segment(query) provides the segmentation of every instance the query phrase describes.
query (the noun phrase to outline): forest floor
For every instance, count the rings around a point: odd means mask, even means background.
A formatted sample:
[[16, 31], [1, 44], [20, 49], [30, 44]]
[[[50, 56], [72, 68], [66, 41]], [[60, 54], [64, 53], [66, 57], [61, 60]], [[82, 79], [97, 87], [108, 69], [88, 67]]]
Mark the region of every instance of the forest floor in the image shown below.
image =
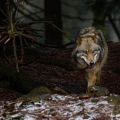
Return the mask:
[[[69, 93], [85, 93], [86, 89], [87, 83], [84, 78], [85, 72], [77, 69], [75, 70], [68, 70], [69, 69], [67, 64], [69, 64], [69, 62], [65, 62], [66, 66], [54, 65], [54, 64], [57, 60], [70, 61], [71, 61], [71, 53], [72, 49], [71, 48], [67, 49], [59, 49], [53, 48], [51, 49], [45, 48], [41, 50], [43, 51], [37, 50], [40, 57], [32, 63], [26, 66], [21, 66], [20, 69], [23, 72], [25, 72], [25, 74], [31, 76], [35, 81], [39, 81], [40, 83], [40, 85], [44, 85], [51, 89], [57, 86], [58, 87], [62, 88], [64, 90]], [[120, 43], [116, 43], [110, 42], [109, 44], [108, 42], [109, 52], [108, 58], [102, 70], [100, 86], [105, 87], [109, 89], [110, 93], [119, 94], [120, 96]], [[22, 94], [17, 91], [7, 88], [4, 87], [4, 81], [1, 76], [0, 81], [0, 100], [13, 100], [21, 96]], [[45, 64], [42, 63], [38, 60], [42, 57], [56, 59], [56, 61], [55, 61], [50, 64], [51, 63]], [[7, 64], [3, 58], [0, 58], [1, 59], [0, 62], [2, 65]], [[67, 65], [67, 69], [66, 68]]]

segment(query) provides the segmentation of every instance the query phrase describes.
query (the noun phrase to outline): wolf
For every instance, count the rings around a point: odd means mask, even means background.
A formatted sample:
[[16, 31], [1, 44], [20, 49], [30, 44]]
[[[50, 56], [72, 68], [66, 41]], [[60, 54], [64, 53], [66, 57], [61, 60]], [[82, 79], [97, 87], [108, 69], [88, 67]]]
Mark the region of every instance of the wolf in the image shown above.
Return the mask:
[[76, 64], [78, 68], [85, 70], [86, 74], [86, 76], [85, 77], [88, 83], [88, 87], [93, 86], [100, 83], [100, 81], [101, 69], [106, 61], [108, 54], [108, 47], [105, 39], [103, 34], [101, 30], [94, 27], [88, 27], [78, 31], [72, 53], [72, 58], [73, 60]]

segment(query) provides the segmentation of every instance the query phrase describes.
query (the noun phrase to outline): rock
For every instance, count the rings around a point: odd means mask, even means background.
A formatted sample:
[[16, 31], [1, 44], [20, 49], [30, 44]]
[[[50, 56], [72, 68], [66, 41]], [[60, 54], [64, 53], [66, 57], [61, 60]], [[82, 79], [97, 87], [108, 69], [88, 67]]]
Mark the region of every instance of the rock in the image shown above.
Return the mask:
[[90, 86], [87, 91], [87, 94], [93, 97], [97, 96], [96, 97], [104, 96], [108, 96], [110, 93], [108, 89], [104, 87], [94, 86]]
[[116, 98], [114, 94], [110, 94], [110, 96], [108, 96], [106, 100], [108, 101], [108, 103], [112, 104], [116, 104], [118, 101], [119, 100], [117, 96]]
[[58, 87], [55, 87], [53, 91], [54, 94], [59, 94], [64, 95], [68, 95], [68, 93], [64, 90]]
[[114, 109], [113, 108], [113, 113], [116, 117], [117, 114], [120, 114], [120, 98], [116, 103]]
[[39, 95], [48, 94], [52, 94], [52, 93], [47, 87], [41, 86], [39, 87], [38, 87], [32, 90], [29, 94], [32, 95]]
[[29, 94], [25, 95], [24, 95], [18, 99], [17, 100], [31, 101], [36, 102], [40, 101], [40, 99], [47, 99], [45, 100], [49, 99], [49, 97], [52, 93], [47, 87], [41, 86], [42, 87], [38, 87], [32, 90]]
[[104, 96], [109, 96], [110, 93], [108, 89], [104, 87], [99, 87], [99, 89], [96, 94], [97, 97]]

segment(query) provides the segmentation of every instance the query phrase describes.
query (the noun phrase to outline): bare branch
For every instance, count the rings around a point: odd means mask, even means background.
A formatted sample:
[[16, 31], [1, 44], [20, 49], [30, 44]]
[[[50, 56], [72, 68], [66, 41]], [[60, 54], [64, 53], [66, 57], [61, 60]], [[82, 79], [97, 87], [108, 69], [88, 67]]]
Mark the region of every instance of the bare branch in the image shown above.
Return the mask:
[[34, 36], [43, 38], [43, 36], [41, 36], [35, 33], [28, 31], [25, 32]]
[[16, 32], [16, 34], [23, 36], [31, 40], [35, 41], [35, 38], [32, 37], [27, 35], [20, 32]]
[[54, 27], [58, 30], [64, 34], [67, 34], [55, 25], [56, 24], [51, 23], [53, 27]]
[[16, 50], [15, 39], [12, 39], [13, 45], [14, 54], [16, 67], [17, 72], [19, 72], [18, 62]]
[[19, 61], [23, 62], [24, 55], [24, 51], [23, 47], [24, 47], [23, 45], [23, 41], [21, 35], [19, 35], [20, 44], [21, 50], [21, 60]]
[[27, 39], [23, 39], [26, 46], [29, 47], [30, 47], [29, 43], [25, 40]]
[[0, 8], [0, 12], [8, 19], [8, 17]]
[[4, 42], [7, 38], [8, 40], [8, 36], [3, 37], [0, 41], [0, 43]]
[[2, 30], [6, 29], [6, 26], [2, 26], [1, 28], [0, 26], [0, 30]]
[[5, 42], [4, 44], [8, 43], [11, 39], [10, 36]]
[[16, 23], [16, 26], [26, 26], [34, 24], [45, 23], [52, 23], [54, 21], [46, 21], [38, 20], [40, 21], [36, 21], [25, 23]]

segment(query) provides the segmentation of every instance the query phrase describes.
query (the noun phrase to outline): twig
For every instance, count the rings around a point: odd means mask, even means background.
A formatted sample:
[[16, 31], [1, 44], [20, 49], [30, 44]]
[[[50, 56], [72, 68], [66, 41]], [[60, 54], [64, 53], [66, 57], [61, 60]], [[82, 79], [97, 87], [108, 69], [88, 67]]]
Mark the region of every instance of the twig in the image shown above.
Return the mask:
[[16, 50], [15, 39], [12, 39], [13, 45], [14, 54], [16, 67], [17, 72], [19, 72], [18, 62], [17, 57]]
[[10, 36], [4, 43], [4, 44], [8, 43], [11, 39]]
[[73, 40], [72, 42], [67, 43], [63, 45], [62, 46], [62, 47], [66, 47], [70, 45], [73, 45], [74, 44]]
[[29, 3], [30, 6], [31, 4], [31, 6], [40, 10], [43, 12], [46, 11], [42, 8], [39, 8], [41, 7], [32, 3]]
[[1, 43], [5, 41], [8, 37], [7, 35], [1, 39], [0, 42]]
[[34, 40], [35, 42], [35, 38], [32, 37], [27, 35], [20, 32], [15, 32], [16, 34], [21, 35], [31, 40]]
[[34, 31], [32, 32], [37, 31], [45, 31], [45, 29], [40, 29], [42, 30], [34, 29], [35, 28], [31, 29]]
[[45, 23], [52, 23], [54, 21], [43, 21], [39, 20], [41, 21], [36, 21], [25, 23], [16, 23], [16, 26], [26, 26], [34, 24]]
[[30, 61], [26, 63], [20, 64], [19, 65], [19, 66], [28, 65], [32, 63], [40, 57], [41, 56], [37, 56], [37, 57]]
[[59, 28], [54, 24], [50, 22], [51, 24], [51, 25], [64, 34], [67, 34]]
[[6, 26], [2, 26], [4, 27], [0, 27], [0, 30], [2, 30], [6, 29]]
[[8, 17], [0, 8], [0, 12], [8, 19]]
[[22, 66], [21, 68], [26, 70], [30, 70], [36, 72], [37, 72], [39, 71], [31, 67], [26, 66]]
[[[22, 10], [18, 9], [19, 13], [20, 13], [24, 16], [32, 20], [34, 20], [36, 19], [30, 16], [32, 15], [29, 15], [25, 14]], [[18, 18], [19, 19], [22, 17]]]
[[[39, 42], [36, 41], [32, 41], [33, 43], [42, 47], [46, 47], [55, 48], [63, 48], [68, 46], [74, 44], [74, 42], [70, 42], [66, 44], [60, 46], [54, 45], [43, 44]], [[30, 42], [29, 38], [28, 41], [29, 42]]]
[[35, 33], [28, 31], [25, 32], [34, 36], [43, 38], [43, 36], [41, 36]]
[[13, 2], [14, 9], [13, 14], [13, 21], [15, 22], [16, 13], [18, 8], [18, 5], [17, 7], [14, 1]]
[[30, 47], [30, 46], [26, 40], [27, 39], [23, 39], [26, 46], [29, 47]]
[[21, 60], [19, 61], [23, 62], [24, 55], [23, 42], [21, 35], [19, 35], [20, 44], [21, 50]]

